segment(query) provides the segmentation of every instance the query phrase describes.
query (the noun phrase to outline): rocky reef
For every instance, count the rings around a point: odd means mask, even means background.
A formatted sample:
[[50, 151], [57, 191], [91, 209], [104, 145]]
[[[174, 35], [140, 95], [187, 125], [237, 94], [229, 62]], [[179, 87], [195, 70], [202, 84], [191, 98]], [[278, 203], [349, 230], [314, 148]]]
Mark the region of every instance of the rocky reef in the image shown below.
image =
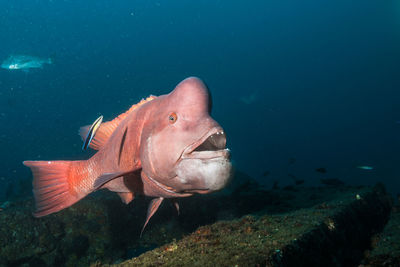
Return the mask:
[[128, 205], [123, 204], [115, 194], [101, 191], [91, 195], [68, 209], [42, 218], [34, 218], [31, 214], [34, 207], [32, 198], [8, 203], [6, 208], [0, 211], [0, 266], [108, 266], [114, 264], [118, 266], [186, 266], [198, 265], [237, 266], [282, 266], [339, 265], [356, 266], [361, 263], [374, 267], [384, 255], [392, 255], [391, 263], [398, 261], [400, 252], [399, 243], [398, 212], [392, 212], [392, 200], [381, 185], [370, 187], [351, 187], [343, 185], [318, 187], [290, 186], [282, 189], [276, 188], [269, 191], [244, 174], [237, 171], [234, 184], [224, 191], [214, 194], [178, 199], [181, 208], [179, 216], [173, 205], [166, 201], [154, 216], [140, 239], [140, 232], [144, 222], [149, 198], [138, 198]]
[[389, 221], [382, 232], [376, 234], [372, 237], [371, 242], [371, 248], [365, 252], [366, 257], [362, 262], [362, 266], [380, 266], [385, 267], [394, 266], [400, 266], [400, 205], [398, 205], [393, 208], [391, 216]]
[[[342, 188], [339, 197], [329, 201], [325, 201], [312, 207], [272, 215], [264, 210], [241, 218], [228, 221], [220, 221], [213, 224], [200, 227], [193, 233], [176, 242], [172, 242], [116, 266], [206, 266], [212, 263], [217, 266], [336, 266], [340, 265], [355, 266], [363, 257], [363, 251], [369, 247], [371, 236], [382, 229], [390, 214], [391, 202], [382, 189], [378, 188]], [[309, 190], [309, 195], [302, 193], [303, 197], [314, 198], [317, 191]], [[319, 190], [320, 195], [329, 192], [325, 190]]]

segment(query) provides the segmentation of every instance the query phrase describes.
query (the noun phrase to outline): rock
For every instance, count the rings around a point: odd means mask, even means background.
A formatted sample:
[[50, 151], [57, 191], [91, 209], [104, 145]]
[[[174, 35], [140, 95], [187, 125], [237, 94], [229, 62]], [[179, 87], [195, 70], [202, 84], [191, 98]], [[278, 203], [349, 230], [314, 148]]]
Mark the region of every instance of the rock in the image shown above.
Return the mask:
[[379, 233], [372, 237], [371, 250], [366, 252], [366, 257], [363, 261], [363, 266], [375, 266], [379, 267], [392, 266], [400, 266], [400, 206], [396, 206], [393, 210], [390, 218], [382, 233]]
[[371, 236], [382, 229], [389, 216], [391, 202], [389, 197], [382, 188], [336, 186], [332, 187], [296, 187], [296, 191], [276, 189], [269, 191], [259, 187], [257, 183], [237, 171], [243, 182], [229, 191], [180, 199], [180, 216], [170, 201], [165, 201], [148, 225], [140, 239], [140, 232], [145, 220], [149, 198], [138, 197], [129, 205], [123, 204], [117, 195], [107, 191], [102, 191], [92, 194], [71, 207], [57, 213], [40, 218], [33, 218], [32, 213], [34, 206], [32, 199], [17, 201], [0, 213], [0, 238], [2, 245], [0, 252], [0, 266], [46, 266], [99, 266], [119, 262], [123, 266], [129, 264], [133, 266], [150, 266], [161, 265], [168, 266], [200, 264], [221, 266], [276, 265], [290, 266], [303, 261], [312, 265], [325, 263], [331, 260], [341, 263], [348, 261], [359, 262], [368, 246]]
[[[207, 266], [211, 264], [217, 266], [311, 266], [356, 265], [362, 258], [363, 252], [368, 246], [371, 236], [382, 229], [389, 217], [391, 206], [391, 199], [381, 187], [371, 188], [347, 188], [342, 189], [340, 194], [335, 198], [325, 204], [326, 208], [320, 209], [317, 205], [312, 207], [275, 215], [265, 214], [256, 216], [250, 215], [231, 221], [223, 221], [200, 227], [190, 235], [177, 242], [170, 243], [161, 247], [145, 253], [138, 257], [114, 266]], [[358, 193], [362, 199], [355, 198]]]

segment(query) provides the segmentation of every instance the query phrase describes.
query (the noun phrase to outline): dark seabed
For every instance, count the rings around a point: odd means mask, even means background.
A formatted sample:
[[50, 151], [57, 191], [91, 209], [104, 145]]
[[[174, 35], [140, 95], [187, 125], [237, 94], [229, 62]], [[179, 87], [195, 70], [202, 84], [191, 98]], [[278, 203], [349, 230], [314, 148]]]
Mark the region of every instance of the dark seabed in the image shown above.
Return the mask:
[[[395, 266], [400, 263], [399, 199], [400, 193], [400, 2], [394, 0], [384, 1], [241, 1], [237, 0], [165, 1], [127, 1], [22, 0], [18, 1], [0, 1], [0, 65], [13, 55], [26, 55], [49, 61], [40, 68], [20, 69], [0, 68], [0, 174], [0, 265], [9, 266], [61, 266], [117, 264], [143, 254], [127, 263], [133, 266], [190, 265], [197, 261], [191, 254], [206, 254], [215, 266], [253, 266], [258, 265], [294, 266], [301, 261], [304, 266], [336, 264], [346, 266]], [[149, 199], [141, 197], [125, 206], [113, 192], [96, 192], [70, 208], [39, 219], [33, 217], [32, 173], [21, 162], [25, 160], [84, 160], [95, 154], [94, 150], [83, 151], [78, 129], [103, 115], [105, 121], [110, 121], [146, 96], [167, 94], [181, 81], [188, 76], [197, 76], [207, 84], [212, 95], [212, 116], [225, 130], [235, 172], [232, 184], [222, 192], [179, 199], [181, 209], [180, 216], [166, 200], [140, 237]], [[310, 247], [332, 245], [327, 251], [312, 251]], [[345, 249], [341, 245], [347, 243], [346, 238], [352, 240]], [[359, 231], [354, 235], [354, 224]], [[351, 218], [347, 225], [344, 218]]]

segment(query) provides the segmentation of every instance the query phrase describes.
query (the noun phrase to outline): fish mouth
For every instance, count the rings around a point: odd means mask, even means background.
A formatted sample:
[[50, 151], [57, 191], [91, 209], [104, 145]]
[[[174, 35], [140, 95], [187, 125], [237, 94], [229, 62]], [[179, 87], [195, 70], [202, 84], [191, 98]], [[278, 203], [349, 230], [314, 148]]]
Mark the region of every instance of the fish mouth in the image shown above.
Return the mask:
[[185, 148], [182, 154], [181, 159], [210, 159], [223, 157], [224, 158], [230, 158], [230, 150], [226, 146], [226, 135], [221, 127], [214, 127], [201, 137], [199, 140]]
[[192, 194], [196, 194], [194, 193], [201, 194], [206, 194], [210, 193], [211, 190], [209, 189], [188, 189], [184, 190], [185, 193]]
[[220, 126], [217, 126], [210, 129], [195, 142], [188, 146], [184, 149], [181, 156], [176, 165], [176, 178], [180, 186], [181, 192], [188, 194], [205, 194], [222, 189], [226, 184], [230, 177], [231, 164], [230, 161], [230, 150], [226, 146], [226, 134]]

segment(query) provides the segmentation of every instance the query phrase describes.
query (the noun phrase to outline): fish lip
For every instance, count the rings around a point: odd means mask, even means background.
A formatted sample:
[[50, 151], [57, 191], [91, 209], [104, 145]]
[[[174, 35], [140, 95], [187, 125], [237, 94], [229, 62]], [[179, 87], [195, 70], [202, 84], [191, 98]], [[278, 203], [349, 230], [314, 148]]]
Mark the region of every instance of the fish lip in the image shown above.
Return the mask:
[[185, 193], [194, 194], [194, 193], [201, 194], [208, 194], [210, 191], [210, 189], [191, 189], [189, 190], [184, 190]]
[[182, 160], [187, 159], [205, 159], [224, 158], [229, 158], [230, 156], [230, 150], [227, 148], [225, 148], [225, 149], [213, 151], [194, 151], [188, 154], [183, 154], [181, 158]]
[[224, 157], [225, 158], [229, 158], [230, 154], [230, 150], [227, 148], [222, 149], [218, 150], [202, 151], [193, 151], [202, 144], [208, 138], [212, 135], [215, 134], [220, 133], [224, 133], [223, 128], [219, 126], [220, 127], [214, 127], [212, 128], [208, 131], [197, 141], [188, 146], [184, 149], [180, 158], [181, 160], [186, 159], [208, 159]]

